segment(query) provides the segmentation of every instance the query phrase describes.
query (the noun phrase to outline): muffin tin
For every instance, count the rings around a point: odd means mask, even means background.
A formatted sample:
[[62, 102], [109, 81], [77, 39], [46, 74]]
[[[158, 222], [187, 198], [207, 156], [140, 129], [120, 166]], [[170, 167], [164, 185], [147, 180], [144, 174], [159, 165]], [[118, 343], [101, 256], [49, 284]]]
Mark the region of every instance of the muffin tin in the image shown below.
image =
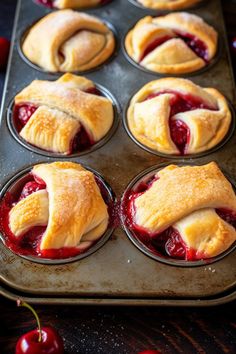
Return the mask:
[[[212, 264], [206, 262], [198, 267], [180, 267], [164, 264], [150, 258], [134, 246], [120, 226], [116, 224], [116, 229], [108, 241], [95, 253], [79, 261], [61, 265], [38, 264], [15, 255], [1, 243], [0, 248], [1, 270], [1, 294], [11, 299], [20, 297], [29, 302], [51, 304], [92, 304], [184, 306], [202, 306], [220, 304], [236, 299], [235, 283], [236, 279], [236, 250], [232, 252], [220, 260]], [[2, 118], [0, 130], [1, 188], [5, 188], [7, 183], [14, 176], [36, 163], [59, 160], [50, 154], [45, 157], [22, 146], [10, 133], [7, 123], [7, 113], [14, 96], [34, 79], [53, 80], [61, 75], [35, 70], [23, 60], [19, 54], [17, 46], [21, 39], [21, 35], [34, 21], [52, 11], [37, 4], [31, 0], [18, 0], [13, 37], [13, 45], [10, 57], [1, 114]], [[123, 111], [133, 93], [146, 83], [161, 76], [157, 74], [146, 73], [130, 64], [127, 60], [122, 50], [124, 36], [132, 25], [151, 11], [134, 6], [129, 0], [114, 0], [105, 6], [85, 11], [99, 17], [112, 24], [117, 31], [118, 46], [112, 60], [84, 75], [105, 88], [118, 100]], [[175, 160], [168, 160], [145, 151], [132, 141], [121, 123], [111, 138], [96, 150], [81, 156], [66, 157], [68, 160], [81, 163], [99, 172], [111, 186], [119, 199], [126, 187], [141, 171], [163, 163], [175, 163]], [[202, 17], [216, 28], [222, 37], [222, 48], [218, 61], [202, 73], [189, 75], [190, 79], [204, 87], [216, 87], [234, 104], [234, 82], [228, 52], [220, 0], [210, 0], [189, 11]], [[191, 157], [183, 159], [185, 163], [204, 164], [215, 160], [233, 181], [236, 177], [236, 158], [235, 149], [236, 139], [232, 126], [231, 138], [225, 145], [201, 158]], [[118, 119], [122, 120], [121, 113]]]

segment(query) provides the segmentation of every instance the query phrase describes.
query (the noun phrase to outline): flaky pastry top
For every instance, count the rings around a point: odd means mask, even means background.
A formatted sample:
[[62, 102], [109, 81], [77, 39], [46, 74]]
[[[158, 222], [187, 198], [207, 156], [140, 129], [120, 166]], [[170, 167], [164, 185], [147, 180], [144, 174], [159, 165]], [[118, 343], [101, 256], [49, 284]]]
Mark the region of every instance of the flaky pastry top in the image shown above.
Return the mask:
[[46, 16], [33, 25], [27, 34], [22, 45], [22, 49], [24, 54], [31, 62], [48, 71], [53, 72], [65, 72], [84, 71], [96, 67], [108, 59], [114, 51], [115, 45], [115, 41], [113, 33], [102, 21], [95, 17], [87, 14], [74, 11], [70, 9], [54, 11]]
[[69, 162], [56, 162], [48, 164], [40, 164], [35, 166], [32, 171], [34, 176], [44, 181], [46, 185], [46, 190], [42, 190], [34, 193], [28, 196], [19, 202], [11, 209], [10, 213], [9, 222], [10, 228], [16, 237], [22, 236], [26, 232], [34, 226], [45, 225], [47, 226], [41, 240], [40, 247], [41, 250], [58, 249], [65, 247], [84, 247], [84, 242], [87, 245], [101, 237], [108, 225], [109, 218], [107, 208], [92, 172], [85, 170], [80, 164]]

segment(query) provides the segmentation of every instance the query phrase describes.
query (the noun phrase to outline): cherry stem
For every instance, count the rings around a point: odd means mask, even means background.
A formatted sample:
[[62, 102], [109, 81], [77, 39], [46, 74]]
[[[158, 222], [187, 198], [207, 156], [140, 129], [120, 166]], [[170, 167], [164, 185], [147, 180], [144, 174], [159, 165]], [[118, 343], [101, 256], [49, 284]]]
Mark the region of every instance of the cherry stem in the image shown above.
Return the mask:
[[38, 340], [38, 342], [42, 342], [42, 332], [40, 323], [39, 318], [35, 310], [27, 303], [19, 299], [17, 301], [17, 306], [25, 307], [29, 309], [32, 312], [36, 319], [38, 328], [39, 335]]

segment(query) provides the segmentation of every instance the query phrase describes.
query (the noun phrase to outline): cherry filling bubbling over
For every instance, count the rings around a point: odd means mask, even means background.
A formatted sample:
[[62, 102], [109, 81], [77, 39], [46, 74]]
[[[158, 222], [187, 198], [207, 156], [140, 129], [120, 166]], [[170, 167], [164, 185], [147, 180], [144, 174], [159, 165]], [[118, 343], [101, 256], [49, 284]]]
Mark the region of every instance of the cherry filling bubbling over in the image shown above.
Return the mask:
[[[46, 185], [44, 181], [37, 177], [30, 174], [26, 178], [27, 182], [18, 191], [13, 194], [7, 192], [0, 203], [0, 231], [4, 236], [6, 246], [11, 249], [14, 253], [27, 256], [35, 256], [40, 258], [57, 259], [63, 259], [73, 257], [85, 252], [88, 248], [80, 249], [76, 247], [65, 247], [57, 249], [40, 250], [40, 243], [47, 226], [38, 226], [34, 227], [21, 236], [17, 237], [11, 232], [9, 225], [9, 214], [14, 205], [21, 201], [21, 200], [38, 191], [46, 189]], [[113, 223], [112, 205], [107, 191], [101, 181], [95, 176], [95, 179], [101, 192], [101, 194], [108, 208], [109, 218], [109, 227], [112, 227]], [[100, 238], [92, 243], [94, 245], [99, 241]]]
[[[38, 108], [38, 106], [30, 103], [24, 103], [22, 104], [18, 104], [14, 105], [13, 114], [13, 118], [14, 124], [18, 133], [20, 132], [27, 123], [33, 114]], [[71, 149], [70, 154], [71, 154], [83, 151], [87, 149], [88, 149], [95, 144], [95, 142], [82, 125], [80, 129], [77, 133], [71, 143]], [[91, 87], [84, 92], [92, 94], [95, 95], [100, 96], [103, 94], [95, 87]]]
[[[142, 227], [136, 224], [134, 220], [135, 214], [135, 200], [145, 192], [150, 189], [153, 183], [159, 179], [157, 175], [154, 175], [146, 181], [142, 181], [133, 189], [127, 191], [123, 199], [121, 210], [127, 227], [132, 231], [133, 236], [137, 239], [154, 254], [163, 257], [170, 257], [179, 260], [194, 261], [206, 258], [206, 255], [188, 247], [183, 240], [179, 232], [172, 227], [168, 228], [162, 232], [157, 234], [152, 234]], [[224, 220], [236, 228], [236, 216], [231, 210], [216, 209], [217, 214]]]
[[[204, 60], [207, 65], [209, 61], [208, 51], [207, 47], [204, 42], [195, 36], [189, 33], [186, 33], [175, 31], [175, 34], [184, 41], [187, 45], [196, 55]], [[171, 39], [173, 39], [177, 37], [173, 37], [166, 35], [167, 36], [160, 37], [156, 39], [148, 45], [140, 59], [140, 62], [149, 54], [158, 47]]]
[[170, 90], [166, 90], [158, 93], [153, 93], [147, 96], [145, 100], [148, 100], [161, 95], [168, 93], [173, 95], [170, 102], [171, 110], [170, 109], [169, 125], [171, 138], [174, 143], [179, 150], [181, 155], [185, 155], [186, 148], [189, 143], [190, 139], [190, 132], [189, 128], [183, 121], [174, 119], [172, 117], [179, 113], [183, 113], [189, 111], [200, 109], [216, 110], [216, 108], [210, 106], [205, 103], [200, 99], [189, 94], [184, 94], [174, 91]]

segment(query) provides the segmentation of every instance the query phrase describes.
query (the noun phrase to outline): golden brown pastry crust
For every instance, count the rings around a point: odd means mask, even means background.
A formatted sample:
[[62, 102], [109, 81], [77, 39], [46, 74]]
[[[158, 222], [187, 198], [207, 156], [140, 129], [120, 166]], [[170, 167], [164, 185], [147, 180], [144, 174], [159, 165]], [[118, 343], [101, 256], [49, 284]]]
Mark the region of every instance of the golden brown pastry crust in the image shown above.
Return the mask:
[[148, 8], [159, 10], [176, 10], [188, 8], [193, 6], [203, 0], [138, 0], [136, 1]]
[[112, 32], [102, 21], [95, 17], [68, 9], [53, 12], [44, 17], [33, 26], [27, 34], [22, 46], [23, 53], [31, 62], [48, 71], [53, 72], [65, 72], [84, 71], [98, 66], [108, 59], [113, 53], [115, 46], [115, 40]]
[[31, 172], [46, 183], [47, 189], [36, 192], [25, 198], [15, 205], [11, 210], [9, 223], [11, 231], [17, 236], [21, 236], [33, 226], [45, 225], [45, 220], [47, 227], [42, 237], [40, 245], [40, 250], [57, 249], [65, 247], [75, 247], [84, 248], [102, 236], [106, 229], [108, 224], [108, 211], [95, 180], [93, 173], [86, 170], [79, 164], [70, 162], [55, 162], [53, 163], [36, 165]]
[[[132, 30], [130, 30], [125, 39], [125, 47], [128, 54], [131, 58], [145, 68], [155, 72], [162, 73], [176, 74], [189, 73], [200, 69], [208, 64], [190, 48], [175, 32], [188, 33], [202, 41], [206, 46], [208, 57], [208, 62], [212, 60], [216, 53], [218, 36], [216, 31], [199, 17], [195, 15], [183, 12], [179, 13], [172, 13], [165, 16], [161, 16], [154, 18], [147, 16], [138, 21]], [[144, 53], [148, 46], [156, 40], [161, 39], [167, 37], [167, 41], [161, 44], [144, 57]]]
[[200, 257], [204, 255], [207, 257], [214, 257], [220, 254], [229, 248], [233, 243], [236, 239], [236, 232], [233, 226], [232, 226], [225, 221], [217, 214], [215, 210], [210, 208], [208, 209], [203, 209], [192, 213], [173, 225], [173, 228], [179, 232], [185, 244], [191, 249], [197, 250]]
[[152, 235], [157, 234], [165, 230], [171, 226], [179, 231], [186, 245], [198, 251], [203, 251], [207, 257], [212, 257], [226, 250], [236, 239], [236, 232], [234, 228], [222, 219], [215, 213], [214, 209], [226, 209], [236, 214], [236, 197], [233, 189], [230, 183], [224, 176], [218, 167], [216, 163], [212, 162], [203, 166], [185, 166], [179, 167], [174, 165], [170, 165], [159, 171], [156, 176], [160, 179], [155, 181], [148, 190], [134, 200], [134, 220], [137, 225], [145, 229]]
[[69, 154], [72, 140], [82, 125], [85, 129], [93, 141], [97, 142], [105, 136], [111, 127], [113, 122], [113, 111], [112, 102], [107, 98], [84, 92], [88, 89], [95, 87], [93, 82], [83, 77], [76, 76], [68, 73], [64, 75], [56, 81], [44, 81], [36, 80], [15, 96], [15, 104], [31, 103], [39, 107], [33, 114], [23, 129], [21, 130], [20, 135], [28, 142], [42, 149], [60, 153]]
[[149, 95], [164, 92], [168, 90], [185, 95], [189, 95], [200, 100], [205, 104], [214, 110], [204, 109], [196, 109], [174, 115], [171, 119], [183, 121], [188, 127], [190, 132], [190, 140], [186, 147], [185, 154], [194, 154], [209, 150], [222, 141], [229, 129], [231, 121], [231, 113], [226, 100], [220, 92], [212, 88], [203, 88], [186, 79], [172, 78], [164, 78], [150, 82], [143, 87], [135, 94], [131, 100], [127, 113], [128, 126], [132, 134], [139, 142], [152, 149], [167, 154], [179, 154], [179, 150], [175, 145], [171, 138], [169, 125], [170, 111], [170, 104], [173, 94], [167, 93], [157, 96], [151, 99], [145, 100]]
[[40, 190], [30, 195], [26, 198], [17, 203], [10, 212], [9, 217], [9, 222], [11, 230], [16, 237], [18, 237], [25, 233], [35, 226], [46, 226], [48, 221], [48, 193], [44, 190]]
[[101, 0], [55, 0], [55, 1], [53, 5], [59, 9], [65, 9], [67, 8], [72, 9], [88, 7], [93, 7], [99, 5], [101, 2]]

